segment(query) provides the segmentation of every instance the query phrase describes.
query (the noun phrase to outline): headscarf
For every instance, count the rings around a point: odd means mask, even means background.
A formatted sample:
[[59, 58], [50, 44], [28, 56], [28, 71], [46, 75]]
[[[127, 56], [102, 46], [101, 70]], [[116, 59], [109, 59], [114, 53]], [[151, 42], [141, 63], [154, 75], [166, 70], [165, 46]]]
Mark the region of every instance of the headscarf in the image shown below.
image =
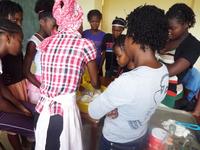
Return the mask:
[[[75, 1], [77, 0], [55, 0], [55, 2], [53, 8], [53, 15], [56, 20], [56, 22], [58, 26], [58, 31], [62, 32], [63, 31], [68, 31], [76, 33], [78, 31], [82, 24], [83, 20], [83, 11], [79, 4]], [[45, 51], [47, 47], [47, 46], [52, 40], [56, 35], [56, 32], [55, 35], [53, 35], [49, 37], [42, 41], [38, 48], [39, 49], [43, 51]]]
[[[59, 25], [59, 30], [72, 30], [77, 31], [80, 27], [83, 21], [83, 11], [79, 4], [75, 1], [77, 0], [55, 0], [55, 2], [53, 8], [53, 15], [56, 20], [58, 27]], [[63, 3], [63, 7], [62, 5]]]

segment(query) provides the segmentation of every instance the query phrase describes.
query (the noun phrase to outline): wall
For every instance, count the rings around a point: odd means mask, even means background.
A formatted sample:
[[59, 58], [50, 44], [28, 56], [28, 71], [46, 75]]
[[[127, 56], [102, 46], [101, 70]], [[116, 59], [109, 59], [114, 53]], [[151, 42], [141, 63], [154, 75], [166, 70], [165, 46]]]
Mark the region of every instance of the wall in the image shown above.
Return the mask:
[[[102, 30], [106, 32], [110, 32], [111, 30], [111, 25], [112, 21], [116, 16], [125, 18], [128, 13], [138, 6], [145, 4], [152, 4], [157, 6], [165, 10], [166, 10], [175, 3], [179, 2], [183, 2], [192, 7], [196, 15], [196, 18], [197, 22], [194, 28], [191, 29], [191, 33], [200, 40], [200, 13], [199, 8], [200, 4], [200, 0], [78, 0], [82, 7], [84, 12], [84, 24], [83, 22], [84, 29], [86, 29], [90, 28], [90, 26], [87, 20], [87, 14], [89, 10], [94, 9], [99, 9], [103, 13]], [[24, 40], [24, 47], [25, 47], [27, 40], [38, 28], [38, 22], [36, 14], [34, 12], [34, 8], [36, 0], [12, 0], [17, 2], [22, 6], [24, 10], [24, 14], [23, 29], [25, 35]], [[200, 57], [198, 61], [195, 65], [196, 67], [200, 68]]]
[[82, 6], [84, 13], [84, 17], [83, 28], [86, 29], [90, 28], [90, 26], [87, 20], [87, 13], [92, 9], [97, 9], [101, 11], [102, 11], [102, 1], [100, 0], [78, 0], [79, 4]]
[[12, 0], [18, 3], [22, 6], [24, 12], [23, 17], [23, 27], [24, 37], [23, 46], [23, 50], [25, 53], [25, 49], [27, 41], [31, 36], [32, 34], [38, 30], [38, 20], [37, 16], [34, 11], [35, 4], [36, 0]]
[[[192, 34], [200, 40], [200, 7], [199, 9], [200, 5], [200, 0], [192, 0], [194, 1], [193, 10], [195, 11], [196, 17], [196, 23], [194, 28], [192, 29], [191, 30]], [[200, 71], [200, 57], [195, 65], [195, 67], [199, 69]]]
[[[125, 18], [133, 9], [141, 5], [148, 4], [156, 5], [156, 6], [161, 8], [165, 10], [166, 11], [174, 4], [179, 2], [184, 3], [185, 3], [193, 9], [196, 15], [196, 22], [195, 27], [190, 30], [192, 34], [200, 40], [200, 13], [199, 9], [200, 5], [200, 0], [103, 0], [103, 4], [102, 9], [103, 15], [102, 30], [106, 32], [111, 32], [111, 25], [112, 21], [116, 16]], [[199, 59], [195, 65], [200, 71], [200, 57]]]

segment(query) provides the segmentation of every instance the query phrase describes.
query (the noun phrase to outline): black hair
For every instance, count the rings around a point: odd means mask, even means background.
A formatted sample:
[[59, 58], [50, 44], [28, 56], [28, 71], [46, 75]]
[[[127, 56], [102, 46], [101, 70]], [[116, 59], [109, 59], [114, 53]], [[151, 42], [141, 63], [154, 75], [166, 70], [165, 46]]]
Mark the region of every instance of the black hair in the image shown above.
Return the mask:
[[21, 12], [19, 13], [23, 13], [23, 9], [22, 8], [18, 3], [8, 0], [1, 0], [0, 3], [0, 18], [8, 18], [8, 15], [14, 16], [15, 14]]
[[54, 0], [37, 0], [36, 4], [35, 5], [35, 13], [39, 14], [38, 15], [39, 21], [40, 19], [49, 18], [53, 18], [52, 11], [54, 3]]
[[90, 10], [87, 15], [87, 18], [89, 22], [93, 16], [95, 16], [99, 18], [101, 21], [102, 17], [102, 14], [99, 10], [96, 9]]
[[116, 17], [112, 22], [112, 26], [120, 26], [124, 28], [125, 28], [127, 24], [126, 22], [127, 21], [122, 18]]
[[125, 49], [124, 47], [125, 39], [126, 36], [124, 35], [120, 35], [115, 41], [113, 46], [113, 50], [116, 46], [119, 46], [122, 51], [126, 50]]
[[164, 10], [160, 9], [155, 6], [151, 5], [143, 5], [145, 6], [140, 6], [130, 13], [127, 18], [128, 22], [128, 26], [127, 35], [130, 37], [132, 37], [133, 41], [141, 45], [141, 49], [145, 50], [146, 45], [147, 46], [152, 50], [154, 51], [163, 49], [165, 45], [168, 38], [168, 21], [166, 16], [165, 15]]
[[11, 21], [7, 19], [0, 19], [0, 33], [5, 33], [6, 32], [12, 34], [18, 33], [23, 36], [22, 28], [18, 25], [15, 23], [14, 23]]
[[169, 9], [166, 14], [166, 17], [167, 15], [168, 19], [171, 19], [176, 18], [179, 22], [183, 23], [187, 23], [189, 27], [189, 28], [194, 26], [195, 22], [196, 24], [195, 15], [193, 11], [190, 7], [183, 3], [178, 3], [176, 4], [175, 4], [171, 7]]

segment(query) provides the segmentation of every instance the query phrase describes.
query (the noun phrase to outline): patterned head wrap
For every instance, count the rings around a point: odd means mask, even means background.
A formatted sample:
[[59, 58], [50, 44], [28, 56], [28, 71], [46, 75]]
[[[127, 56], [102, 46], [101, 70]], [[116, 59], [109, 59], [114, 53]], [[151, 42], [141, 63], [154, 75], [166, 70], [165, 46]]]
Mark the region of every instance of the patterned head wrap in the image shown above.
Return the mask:
[[77, 31], [80, 27], [83, 21], [83, 11], [79, 4], [75, 1], [77, 0], [55, 0], [55, 2], [53, 8], [53, 15], [56, 20], [58, 27], [59, 25], [59, 30], [72, 30]]
[[[77, 33], [82, 24], [83, 20], [83, 11], [79, 4], [75, 1], [77, 0], [55, 0], [55, 2], [53, 8], [53, 15], [56, 20], [56, 22], [58, 26], [58, 31], [67, 31], [75, 33]], [[56, 32], [55, 34], [49, 37], [42, 41], [43, 42], [39, 45], [38, 49], [45, 51], [47, 46], [52, 40], [56, 35]]]

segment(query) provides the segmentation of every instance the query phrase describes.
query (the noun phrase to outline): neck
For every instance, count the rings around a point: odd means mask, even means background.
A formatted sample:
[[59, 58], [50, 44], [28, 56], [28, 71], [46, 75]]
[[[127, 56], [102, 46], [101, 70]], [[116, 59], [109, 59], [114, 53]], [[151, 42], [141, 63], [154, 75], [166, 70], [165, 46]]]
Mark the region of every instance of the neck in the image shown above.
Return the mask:
[[141, 49], [140, 48], [140, 52], [138, 52], [138, 53], [133, 59], [133, 61], [135, 65], [135, 67], [146, 66], [150, 67], [151, 68], [156, 68], [154, 69], [161, 67], [161, 64], [157, 61], [155, 57], [155, 53], [150, 50], [145, 50], [145, 51]]
[[44, 31], [40, 29], [37, 33], [42, 37], [45, 39], [45, 38], [49, 36], [44, 32]]
[[100, 30], [96, 29], [91, 29], [91, 32], [94, 34], [98, 34], [96, 33]]
[[175, 40], [172, 40], [168, 41], [165, 47], [166, 50], [163, 51], [167, 51], [172, 50], [177, 48], [188, 35], [189, 33], [187, 30], [181, 37]]

